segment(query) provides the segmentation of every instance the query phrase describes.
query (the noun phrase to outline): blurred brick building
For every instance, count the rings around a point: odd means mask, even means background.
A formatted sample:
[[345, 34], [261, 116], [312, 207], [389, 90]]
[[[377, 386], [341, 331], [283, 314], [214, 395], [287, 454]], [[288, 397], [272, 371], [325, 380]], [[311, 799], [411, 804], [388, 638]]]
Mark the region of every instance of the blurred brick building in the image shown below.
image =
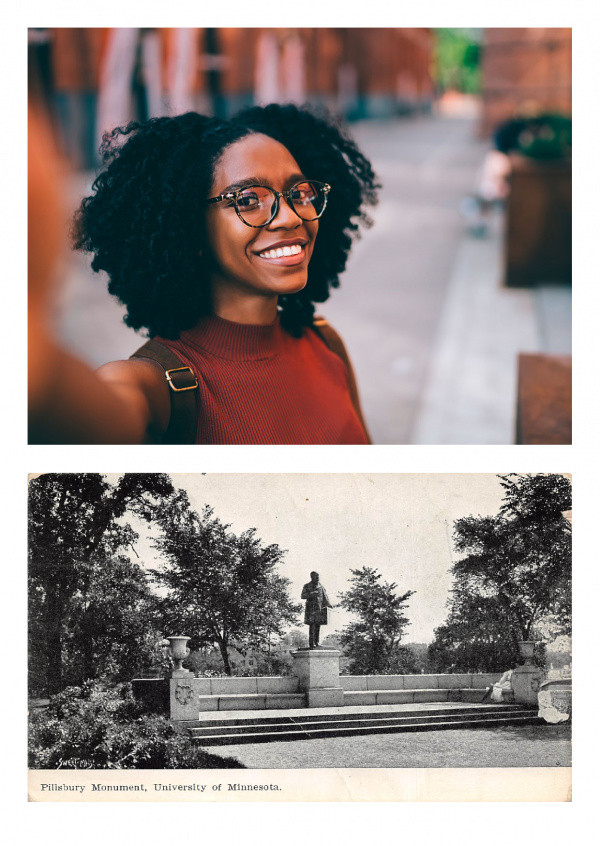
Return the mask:
[[570, 116], [572, 105], [571, 64], [572, 52], [572, 32], [570, 28], [489, 28], [484, 30], [482, 49], [482, 115], [479, 130], [481, 137], [488, 137], [499, 123], [517, 115], [530, 115], [539, 112], [555, 112]]
[[382, 118], [430, 110], [433, 98], [432, 66], [434, 43], [433, 31], [425, 28], [250, 28], [50, 28], [29, 30], [29, 71], [53, 118], [60, 146], [76, 167], [94, 167], [103, 133], [129, 121], [193, 110], [226, 118], [245, 106], [278, 102], [324, 104], [347, 119]]
[[[395, 114], [426, 110], [431, 106], [433, 91], [431, 71], [433, 40], [431, 30], [420, 28], [358, 29], [354, 28], [282, 29], [234, 29], [228, 28], [205, 32], [204, 39], [222, 56], [220, 103], [215, 104], [228, 114], [245, 104], [285, 101], [323, 103], [350, 119], [391, 116]], [[210, 80], [205, 76], [203, 82], [206, 90]]]

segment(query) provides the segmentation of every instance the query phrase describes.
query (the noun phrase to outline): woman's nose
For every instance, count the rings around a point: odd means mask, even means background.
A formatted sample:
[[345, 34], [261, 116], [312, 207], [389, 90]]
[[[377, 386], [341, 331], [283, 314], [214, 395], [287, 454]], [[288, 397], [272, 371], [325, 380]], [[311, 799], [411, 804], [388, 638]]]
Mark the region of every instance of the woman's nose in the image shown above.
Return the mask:
[[278, 228], [282, 227], [287, 228], [295, 228], [302, 223], [301, 219], [290, 207], [285, 197], [279, 197], [279, 205], [277, 213], [273, 220], [268, 224], [267, 228]]

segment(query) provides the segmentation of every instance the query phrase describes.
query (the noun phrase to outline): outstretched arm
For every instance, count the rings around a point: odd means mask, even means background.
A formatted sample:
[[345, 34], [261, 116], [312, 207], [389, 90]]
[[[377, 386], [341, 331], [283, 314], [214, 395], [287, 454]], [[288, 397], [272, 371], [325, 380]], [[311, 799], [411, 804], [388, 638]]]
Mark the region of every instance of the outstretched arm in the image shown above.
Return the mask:
[[52, 330], [54, 270], [62, 248], [63, 229], [65, 225], [61, 194], [62, 169], [46, 121], [32, 108], [29, 115], [29, 160], [28, 183], [29, 218], [28, 231], [29, 303], [28, 367], [29, 371], [29, 443], [75, 444], [86, 443], [128, 444], [158, 441], [168, 425], [170, 413], [170, 396], [163, 372], [149, 361], [116, 362], [106, 365], [97, 372], [61, 347]]
[[168, 426], [170, 413], [170, 399], [168, 386], [159, 368], [148, 361], [134, 361], [112, 362], [95, 371], [86, 364], [61, 348], [32, 314], [30, 318], [30, 337], [29, 360], [30, 380], [29, 443], [104, 444], [126, 444], [157, 443]]

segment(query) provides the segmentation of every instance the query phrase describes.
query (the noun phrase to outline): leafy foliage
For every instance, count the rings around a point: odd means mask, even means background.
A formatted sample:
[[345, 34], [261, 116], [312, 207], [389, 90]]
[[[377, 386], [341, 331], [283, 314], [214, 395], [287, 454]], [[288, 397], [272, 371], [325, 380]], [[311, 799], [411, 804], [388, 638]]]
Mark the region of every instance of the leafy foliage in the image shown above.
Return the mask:
[[[248, 651], [229, 647], [228, 656], [231, 674], [237, 677], [272, 676], [287, 676], [292, 674], [292, 658], [277, 652], [260, 651], [252, 650], [249, 656], [252, 660], [251, 666], [245, 661]], [[226, 675], [223, 662], [222, 655], [218, 648], [193, 651], [185, 661], [184, 666], [199, 677], [221, 677]]]
[[223, 758], [195, 748], [186, 736], [178, 735], [165, 717], [144, 715], [140, 704], [135, 700], [128, 684], [107, 687], [101, 684], [89, 682], [80, 687], [70, 687], [51, 699], [50, 705], [46, 710], [34, 713], [30, 720], [29, 745], [29, 767], [43, 769], [176, 769], [243, 768], [242, 764], [231, 758]]
[[148, 659], [148, 642], [151, 638], [154, 603], [142, 568], [128, 559], [126, 553], [139, 537], [125, 517], [129, 514], [150, 523], [161, 509], [165, 510], [175, 493], [170, 479], [162, 474], [126, 474], [113, 486], [101, 474], [45, 474], [29, 481], [29, 621], [32, 686], [41, 692], [57, 693], [69, 682], [92, 678], [110, 670], [117, 679], [126, 676], [134, 666]]
[[[455, 580], [449, 604], [449, 617], [445, 624], [438, 628], [429, 655], [438, 670], [450, 667], [495, 671], [514, 666], [520, 663], [518, 641], [541, 637], [542, 628], [547, 639], [570, 632], [571, 616], [571, 527], [561, 514], [571, 506], [571, 485], [564, 476], [555, 474], [524, 475], [510, 474], [499, 476], [505, 494], [499, 515], [484, 517], [469, 517], [456, 521], [454, 537], [456, 549], [465, 555], [451, 567]], [[536, 658], [539, 664], [544, 662], [544, 650], [539, 646]]]
[[79, 680], [108, 676], [117, 681], [126, 681], [155, 663], [155, 645], [159, 638], [158, 598], [151, 593], [146, 575], [138, 565], [122, 557], [101, 561], [94, 570], [85, 591], [72, 598], [62, 663], [68, 667], [67, 677]]
[[405, 647], [412, 655], [414, 662], [414, 670], [411, 672], [420, 673], [429, 673], [433, 672], [430, 662], [428, 651], [429, 644], [425, 643], [406, 643]]
[[168, 592], [162, 603], [165, 630], [191, 636], [190, 649], [212, 644], [219, 646], [226, 674], [232, 674], [228, 651], [230, 647], [267, 651], [272, 637], [281, 636], [287, 625], [296, 623], [300, 605], [291, 602], [288, 595], [289, 580], [275, 572], [285, 553], [276, 545], [264, 546], [252, 528], [237, 536], [215, 516], [208, 505], [200, 515], [183, 505], [179, 509], [170, 508], [168, 530], [155, 542], [165, 560], [164, 568], [154, 573], [157, 581], [168, 588]]
[[286, 648], [295, 649], [299, 649], [308, 648], [309, 640], [305, 630], [299, 629], [292, 629], [284, 635], [280, 641], [280, 645]]
[[558, 159], [572, 157], [572, 122], [570, 118], [557, 114], [543, 114], [528, 120], [526, 125], [518, 137], [518, 148], [521, 153], [535, 159]]
[[[428, 650], [428, 657], [434, 672], [500, 672], [522, 663], [518, 645], [518, 634], [511, 624], [502, 605], [493, 597], [474, 596], [463, 593], [455, 587], [449, 617], [445, 624], [436, 629], [435, 638]], [[537, 643], [533, 662], [544, 667], [545, 651], [543, 643]]]
[[373, 568], [365, 567], [361, 569], [352, 569], [351, 589], [340, 595], [340, 605], [358, 617], [358, 621], [345, 626], [340, 636], [340, 645], [350, 660], [347, 671], [351, 674], [378, 674], [411, 672], [414, 667], [414, 659], [411, 652], [399, 644], [409, 621], [403, 612], [413, 591], [409, 591], [401, 595], [396, 595], [397, 583], [381, 582], [381, 575]]
[[464, 28], [441, 28], [435, 30], [435, 59], [434, 72], [436, 80], [442, 90], [454, 89], [469, 94], [475, 94], [479, 93], [481, 82], [480, 66], [481, 52], [478, 35], [472, 30]]

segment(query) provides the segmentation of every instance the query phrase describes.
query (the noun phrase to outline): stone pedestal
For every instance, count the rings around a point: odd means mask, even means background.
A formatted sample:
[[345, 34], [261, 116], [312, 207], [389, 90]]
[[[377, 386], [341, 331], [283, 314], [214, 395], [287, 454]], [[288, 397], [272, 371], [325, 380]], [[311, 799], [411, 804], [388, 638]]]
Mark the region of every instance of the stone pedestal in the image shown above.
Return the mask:
[[194, 674], [192, 671], [182, 668], [179, 669], [174, 669], [171, 674], [171, 678], [176, 679], [182, 679], [193, 678]]
[[180, 676], [172, 677], [170, 681], [170, 715], [172, 720], [187, 720], [198, 719], [199, 712], [199, 708], [197, 692], [194, 688], [194, 682], [199, 680], [194, 679], [193, 673], [188, 673], [188, 678]]
[[525, 664], [514, 669], [512, 674], [511, 681], [515, 703], [536, 706], [538, 703], [538, 695], [544, 676], [543, 672], [538, 668], [530, 664]]
[[292, 653], [294, 673], [299, 681], [299, 689], [307, 694], [308, 708], [344, 706], [344, 693], [339, 681], [339, 661], [341, 653], [337, 650], [316, 648], [318, 649], [302, 649]]

